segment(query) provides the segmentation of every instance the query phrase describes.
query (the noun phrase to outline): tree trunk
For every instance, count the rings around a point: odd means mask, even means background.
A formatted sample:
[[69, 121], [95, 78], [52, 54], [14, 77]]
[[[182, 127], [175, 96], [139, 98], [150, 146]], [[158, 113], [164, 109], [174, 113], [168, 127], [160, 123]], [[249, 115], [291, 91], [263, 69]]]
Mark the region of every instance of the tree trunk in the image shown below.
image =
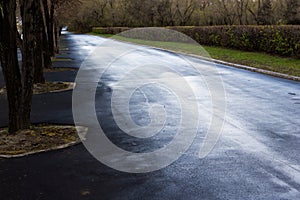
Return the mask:
[[38, 42], [36, 38], [36, 33], [39, 28], [39, 24], [36, 23], [38, 19], [37, 18], [37, 11], [39, 7], [36, 0], [20, 0], [23, 1], [23, 14], [22, 19], [23, 35], [22, 70], [22, 83], [23, 89], [22, 93], [23, 117], [23, 122], [26, 126], [30, 127], [30, 118], [32, 98], [33, 89], [34, 75], [34, 69], [37, 69], [35, 55], [38, 50], [39, 50], [37, 46]]
[[41, 0], [42, 7], [43, 21], [43, 49], [44, 67], [47, 68], [52, 68], [52, 63], [51, 58], [52, 54], [50, 49], [49, 36], [50, 29], [49, 28], [49, 23], [50, 19], [49, 12], [48, 0]]
[[42, 6], [40, 3], [40, 1], [36, 1], [36, 0], [34, 2], [36, 9], [33, 18], [34, 16], [35, 32], [35, 37], [36, 43], [35, 41], [36, 46], [36, 50], [34, 56], [35, 69], [34, 70], [34, 83], [45, 83], [44, 72], [44, 58], [43, 49], [44, 51], [43, 44], [43, 27], [44, 25], [42, 11]]
[[35, 33], [36, 41], [36, 50], [37, 50], [35, 55], [34, 56], [35, 69], [34, 70], [34, 83], [45, 83], [44, 73], [43, 71], [44, 65], [43, 58], [44, 58], [43, 54], [42, 37], [42, 33], [38, 31]]
[[43, 34], [43, 39], [42, 37], [43, 43], [43, 56], [44, 64], [44, 68], [52, 68], [52, 65], [51, 54], [49, 50], [49, 47], [47, 35], [44, 29]]
[[60, 32], [57, 21], [55, 21], [54, 24], [54, 49], [55, 53], [59, 53], [59, 42], [58, 44], [59, 40], [59, 34]]
[[54, 4], [52, 1], [50, 7], [49, 22], [47, 23], [48, 25], [48, 39], [49, 47], [49, 51], [51, 55], [51, 56], [55, 56], [55, 41], [54, 39], [55, 35], [54, 37], [55, 32], [54, 23]]
[[15, 13], [16, 9], [16, 0], [11, 0], [7, 1], [5, 0], [1, 0], [0, 3], [1, 3], [2, 11], [0, 14], [0, 39], [1, 59], [0, 59], [4, 77], [6, 83], [7, 93], [9, 112], [9, 133], [14, 133], [21, 129], [29, 128], [29, 120], [25, 116], [22, 108], [28, 106], [23, 104], [21, 75], [18, 63], [17, 49], [16, 34], [17, 36], [16, 21], [16, 17]]

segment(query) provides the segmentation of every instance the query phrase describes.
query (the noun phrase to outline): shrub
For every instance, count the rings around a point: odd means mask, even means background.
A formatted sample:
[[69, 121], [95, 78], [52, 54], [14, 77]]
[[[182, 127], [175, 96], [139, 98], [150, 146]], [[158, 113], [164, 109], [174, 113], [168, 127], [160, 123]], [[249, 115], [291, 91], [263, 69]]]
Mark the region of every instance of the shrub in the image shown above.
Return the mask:
[[219, 46], [227, 48], [249, 51], [259, 51], [282, 56], [292, 56], [300, 58], [300, 26], [211, 26], [207, 27], [169, 27], [174, 30], [179, 31], [189, 36], [199, 43], [205, 45], [215, 46]]
[[91, 30], [95, 33], [100, 34], [118, 34], [125, 31], [130, 30], [130, 28], [126, 27], [95, 27]]

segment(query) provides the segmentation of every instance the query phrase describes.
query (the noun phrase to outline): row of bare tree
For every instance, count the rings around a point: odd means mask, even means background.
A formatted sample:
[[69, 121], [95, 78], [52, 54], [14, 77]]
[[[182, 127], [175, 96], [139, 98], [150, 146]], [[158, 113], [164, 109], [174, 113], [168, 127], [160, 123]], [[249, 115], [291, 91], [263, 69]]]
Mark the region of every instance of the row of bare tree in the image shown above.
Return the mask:
[[[4, 78], [6, 83], [6, 86], [9, 110], [9, 132], [13, 133], [21, 129], [29, 128], [30, 124], [30, 116], [33, 91], [33, 83], [45, 83], [43, 68], [52, 68], [52, 63], [51, 59], [58, 50], [58, 40], [60, 29], [59, 18], [59, 9], [65, 6], [70, 1], [64, 0], [0, 0], [0, 61]], [[21, 51], [22, 57], [21, 67], [19, 66], [18, 57], [18, 47]], [[17, 21], [20, 21], [20, 26], [17, 26]]]
[[74, 16], [68, 19], [72, 19], [70, 25], [76, 29], [83, 29], [92, 26], [128, 26], [132, 27], [141, 26], [174, 26], [223, 25], [231, 25], [235, 24], [244, 25], [256, 24], [260, 25], [277, 24], [300, 24], [300, 0], [81, 0], [82, 4]]

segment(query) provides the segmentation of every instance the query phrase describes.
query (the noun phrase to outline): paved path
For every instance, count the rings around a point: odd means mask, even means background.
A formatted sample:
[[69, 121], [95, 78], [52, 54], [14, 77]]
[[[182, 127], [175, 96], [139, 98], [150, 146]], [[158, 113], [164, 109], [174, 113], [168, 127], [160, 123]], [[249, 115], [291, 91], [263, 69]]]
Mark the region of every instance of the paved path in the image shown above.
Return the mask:
[[[300, 199], [300, 193], [300, 89], [300, 83], [271, 77], [225, 66], [218, 65], [218, 69], [222, 77], [226, 94], [227, 113], [222, 135], [214, 149], [205, 159], [199, 159], [197, 155], [203, 139], [201, 132], [205, 127], [200, 124], [200, 133], [189, 150], [173, 164], [161, 170], [145, 174], [128, 174], [111, 169], [100, 163], [89, 154], [82, 144], [67, 149], [16, 159], [0, 159], [0, 199], [198, 199]], [[99, 84], [96, 95], [96, 110], [99, 119], [106, 119], [101, 121], [101, 125], [109, 132], [110, 139], [122, 147], [137, 151], [149, 151], [169, 142], [172, 135], [172, 129], [166, 130], [165, 137], [159, 140], [145, 141], [146, 147], [126, 136], [119, 135], [109, 109], [100, 109], [109, 107], [111, 94], [116, 88], [115, 84], [124, 72], [122, 66], [117, 70], [112, 69], [104, 75], [103, 84]], [[65, 124], [73, 124], [72, 109], [72, 93], [67, 91], [62, 93], [38, 95], [34, 97], [32, 120], [35, 123], [43, 122]], [[85, 58], [103, 39], [91, 35], [63, 35], [61, 57], [74, 59], [72, 61], [58, 62], [55, 66], [66, 66], [78, 68]], [[165, 60], [176, 55], [147, 48], [141, 48], [135, 52], [131, 61], [128, 57], [128, 64], [145, 57]], [[200, 77], [192, 71], [179, 66], [175, 66], [196, 90], [200, 93], [206, 89], [200, 81]], [[130, 105], [133, 105], [132, 118], [143, 124], [149, 120], [138, 107], [133, 107], [136, 103], [145, 99], [137, 93]], [[62, 72], [46, 74], [47, 80], [72, 81], [76, 75], [75, 71]], [[6, 100], [0, 96], [0, 126], [5, 126], [7, 122]], [[88, 67], [96, 66], [100, 58], [104, 63], [103, 57], [92, 56]], [[159, 100], [161, 95], [155, 88], [150, 86], [147, 91]], [[189, 57], [190, 62], [201, 65], [203, 61]], [[120, 44], [120, 48], [135, 48], [134, 46], [126, 44]], [[206, 102], [209, 97], [200, 95], [201, 101]], [[0, 85], [3, 85], [3, 78], [1, 74], [0, 79]], [[204, 110], [202, 114], [205, 116], [209, 112]], [[170, 122], [179, 120], [171, 117]], [[174, 104], [166, 98], [166, 103]], [[173, 112], [177, 112], [175, 107]]]

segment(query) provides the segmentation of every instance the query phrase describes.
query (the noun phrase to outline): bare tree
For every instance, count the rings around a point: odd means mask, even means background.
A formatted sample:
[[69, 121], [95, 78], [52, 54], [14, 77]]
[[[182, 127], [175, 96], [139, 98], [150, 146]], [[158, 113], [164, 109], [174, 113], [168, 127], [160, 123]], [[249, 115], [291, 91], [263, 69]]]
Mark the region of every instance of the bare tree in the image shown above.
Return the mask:
[[9, 132], [11, 133], [16, 131], [26, 126], [23, 120], [22, 112], [18, 116], [18, 112], [23, 110], [22, 105], [22, 91], [21, 74], [19, 69], [17, 53], [17, 49], [16, 36], [17, 32], [16, 25], [16, 18], [15, 14], [16, 8], [16, 0], [5, 1], [7, 0], [0, 0], [0, 6], [1, 10], [0, 15], [0, 54], [1, 58], [0, 59], [4, 77], [7, 86], [7, 96], [9, 105]]
[[236, 10], [239, 24], [242, 25], [244, 24], [248, 24], [247, 9], [249, 1], [250, 0], [236, 0]]
[[[83, 26], [140, 26], [172, 26], [179, 25], [184, 26], [191, 25], [195, 26], [200, 25], [232, 25], [236, 24], [245, 25], [256, 24], [260, 25], [273, 24], [282, 24], [284, 23], [297, 24], [299, 20], [299, 0], [95, 0], [81, 0], [86, 8], [79, 11], [77, 17], [72, 19], [74, 23]], [[94, 2], [101, 2], [97, 7]]]
[[286, 0], [286, 6], [285, 15], [287, 24], [300, 24], [300, 1], [298, 0]]
[[258, 12], [257, 20], [259, 25], [271, 25], [273, 20], [272, 17], [273, 17], [272, 14], [272, 5], [271, 0], [263, 0], [262, 6], [259, 7]]
[[[18, 8], [20, 12], [19, 13], [22, 23], [21, 27], [23, 37], [21, 38], [17, 30], [16, 15], [17, 4], [16, 0], [0, 0], [0, 61], [6, 85], [9, 113], [9, 132], [14, 133], [21, 129], [26, 129], [30, 127], [30, 118], [34, 81], [39, 82], [44, 82], [43, 72], [44, 44], [50, 41], [44, 41], [49, 38], [48, 36], [48, 26], [51, 21], [47, 22], [45, 12], [52, 9], [44, 5], [44, 1], [38, 0], [19, 0]], [[18, 62], [17, 49], [17, 44], [20, 44], [22, 55], [22, 63], [21, 70]], [[48, 6], [49, 1], [47, 1]]]
[[178, 22], [180, 26], [184, 26], [191, 22], [192, 15], [193, 15], [196, 9], [196, 5], [194, 0], [176, 0], [175, 7], [176, 5], [176, 14], [178, 21]]
[[174, 26], [175, 23], [174, 18], [173, 7], [172, 0], [159, 0], [157, 6], [156, 10], [157, 14], [157, 25], [162, 26]]
[[35, 62], [34, 55], [37, 49], [35, 35], [37, 20], [36, 10], [38, 6], [37, 1], [32, 0], [20, 1], [20, 5], [22, 18], [23, 42], [22, 61], [22, 67], [21, 72], [18, 64], [17, 49], [17, 41], [16, 37], [17, 33], [16, 20], [16, 0], [5, 1], [7, 0], [1, 0], [0, 25], [1, 35], [0, 39], [1, 59], [0, 59], [6, 84], [9, 110], [9, 132], [14, 133], [19, 130], [29, 128], [30, 124], [30, 117], [32, 96], [33, 80], [33, 75]]

